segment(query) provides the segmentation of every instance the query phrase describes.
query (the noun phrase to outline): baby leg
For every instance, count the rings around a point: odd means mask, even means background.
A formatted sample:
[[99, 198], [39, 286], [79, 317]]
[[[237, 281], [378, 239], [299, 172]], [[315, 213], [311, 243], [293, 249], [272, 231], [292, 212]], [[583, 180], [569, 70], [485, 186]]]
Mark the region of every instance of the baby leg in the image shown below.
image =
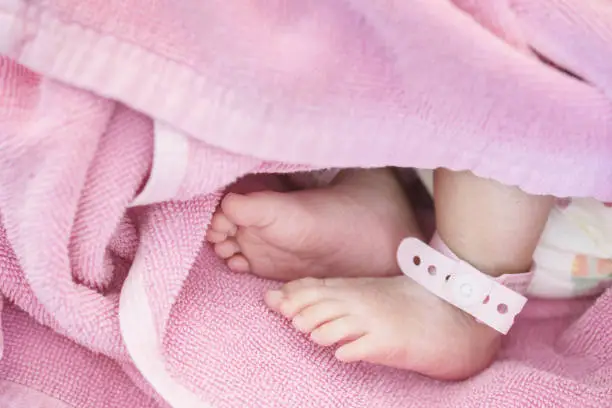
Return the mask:
[[533, 253], [539, 240], [553, 204], [553, 197], [529, 195], [517, 188], [505, 186], [492, 181], [479, 178], [468, 172], [456, 172], [440, 169], [435, 174], [435, 197], [438, 233], [451, 250], [462, 259], [470, 263], [480, 270], [493, 276], [509, 273], [519, 273], [527, 271], [531, 267]]
[[[487, 367], [494, 358], [499, 347], [500, 336], [493, 330], [427, 291], [408, 277], [306, 279], [290, 282], [278, 291], [269, 292], [265, 298], [269, 306], [291, 320], [296, 329], [309, 334], [313, 341], [323, 346], [340, 345], [335, 356], [345, 362], [363, 361], [416, 371], [440, 379], [460, 379], [468, 377]], [[463, 258], [490, 275], [526, 271], [530, 268], [532, 254], [546, 220], [552, 201], [549, 197], [531, 196], [515, 188], [505, 186], [493, 181], [480, 179], [468, 172], [456, 173], [440, 169], [436, 175], [436, 209], [440, 234], [450, 248]]]

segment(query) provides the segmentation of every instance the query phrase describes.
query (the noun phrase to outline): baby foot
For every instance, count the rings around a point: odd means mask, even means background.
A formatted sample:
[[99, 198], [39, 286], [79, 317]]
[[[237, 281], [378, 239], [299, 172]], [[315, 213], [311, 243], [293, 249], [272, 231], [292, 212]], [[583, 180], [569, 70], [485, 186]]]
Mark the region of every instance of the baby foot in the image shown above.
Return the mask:
[[307, 278], [287, 283], [279, 291], [271, 291], [266, 294], [266, 302], [271, 309], [290, 319], [297, 330], [309, 334], [312, 341], [322, 346], [340, 345], [334, 354], [342, 362], [354, 362], [361, 361], [415, 371], [438, 379], [457, 380], [469, 377], [486, 368], [492, 361], [499, 347], [501, 337], [492, 329], [479, 323], [458, 309], [433, 295], [406, 276], [379, 278], [339, 278], [321, 279]]
[[249, 272], [265, 278], [288, 280], [308, 276], [387, 276], [399, 273], [395, 260], [395, 252], [401, 240], [407, 236], [420, 236], [420, 232], [408, 201], [391, 171], [387, 169], [374, 170], [357, 170], [339, 174], [335, 184], [326, 188], [289, 192], [264, 191], [245, 195], [231, 193], [223, 199], [220, 208], [214, 216], [207, 235], [209, 242], [213, 243], [216, 253], [226, 261], [229, 268], [236, 272]]

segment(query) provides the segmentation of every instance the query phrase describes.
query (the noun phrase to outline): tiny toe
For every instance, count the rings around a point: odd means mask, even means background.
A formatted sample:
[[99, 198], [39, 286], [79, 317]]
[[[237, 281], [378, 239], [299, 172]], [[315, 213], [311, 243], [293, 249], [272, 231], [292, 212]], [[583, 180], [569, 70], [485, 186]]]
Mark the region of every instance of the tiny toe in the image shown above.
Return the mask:
[[304, 333], [309, 333], [318, 327], [333, 320], [338, 319], [347, 315], [344, 303], [337, 301], [329, 300], [331, 301], [322, 301], [304, 309], [293, 318], [292, 323], [296, 329]]
[[215, 231], [227, 234], [229, 236], [234, 236], [237, 230], [237, 226], [232, 222], [228, 218], [225, 214], [221, 213], [216, 213], [211, 222], [211, 229]]
[[211, 229], [210, 228], [207, 232], [206, 237], [207, 241], [211, 243], [216, 244], [226, 240], [228, 236], [227, 233], [221, 232]]
[[278, 313], [280, 313], [281, 304], [284, 300], [284, 295], [282, 291], [278, 290], [271, 290], [265, 293], [264, 300], [269, 308]]
[[329, 346], [339, 342], [354, 340], [364, 335], [366, 331], [363, 326], [355, 316], [345, 316], [324, 324], [312, 331], [311, 338], [314, 342], [322, 346]]
[[291, 281], [282, 286], [282, 291], [288, 294], [310, 288], [321, 288], [326, 286], [324, 279], [312, 278], [313, 277], [304, 278]]
[[226, 259], [240, 252], [240, 248], [237, 242], [233, 239], [229, 239], [223, 242], [216, 244], [214, 249], [217, 255], [221, 258]]
[[288, 291], [287, 286], [292, 284], [291, 283], [283, 286], [280, 291], [272, 291], [267, 293], [266, 302], [270, 308], [282, 314], [286, 317], [292, 319], [305, 308], [328, 298], [330, 295], [324, 287], [305, 287], [300, 290], [294, 288]]
[[237, 225], [245, 227], [265, 227], [273, 223], [276, 218], [278, 199], [280, 193], [268, 192], [258, 192], [247, 195], [244, 195], [231, 193], [227, 195], [221, 204], [224, 213], [231, 222]]
[[362, 361], [368, 361], [368, 359], [378, 351], [376, 342], [373, 340], [372, 336], [366, 334], [354, 340], [343, 345], [336, 350], [335, 357], [340, 361], [347, 363]]
[[363, 282], [371, 278], [316, 278], [308, 277], [289, 282], [284, 286], [284, 290], [288, 292], [295, 290], [301, 290], [305, 288], [349, 288], [355, 286], [356, 283]]
[[234, 272], [241, 273], [246, 273], [250, 271], [250, 266], [248, 260], [242, 255], [238, 254], [231, 257], [227, 260], [227, 264], [230, 270]]

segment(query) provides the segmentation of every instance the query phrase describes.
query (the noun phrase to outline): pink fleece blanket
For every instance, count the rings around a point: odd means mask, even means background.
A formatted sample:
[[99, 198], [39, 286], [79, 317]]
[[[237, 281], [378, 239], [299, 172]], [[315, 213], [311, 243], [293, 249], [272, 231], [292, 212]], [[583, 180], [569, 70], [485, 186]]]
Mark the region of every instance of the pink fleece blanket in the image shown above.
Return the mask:
[[263, 306], [262, 292], [276, 283], [230, 274], [204, 241], [205, 231], [224, 187], [244, 174], [342, 166], [406, 166], [464, 168], [535, 193], [612, 199], [612, 9], [602, 1], [528, 0], [477, 1], [305, 0], [196, 1], [192, 0], [0, 0], [0, 115], [0, 292], [5, 299], [2, 314], [3, 356], [0, 362], [0, 406], [59, 407], [437, 407], [612, 406], [612, 291], [593, 301], [531, 302], [505, 344], [499, 360], [484, 373], [464, 383], [439, 383], [413, 374], [373, 366], [339, 364], [329, 350], [316, 347]]

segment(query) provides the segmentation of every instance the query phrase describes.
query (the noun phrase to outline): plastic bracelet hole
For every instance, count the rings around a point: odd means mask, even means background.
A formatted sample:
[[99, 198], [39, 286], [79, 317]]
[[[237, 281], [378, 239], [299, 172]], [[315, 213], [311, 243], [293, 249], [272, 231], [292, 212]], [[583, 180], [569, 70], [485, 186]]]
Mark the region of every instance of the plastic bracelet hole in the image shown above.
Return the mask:
[[483, 304], [488, 304], [490, 300], [490, 296], [488, 294], [484, 300], [483, 299]]
[[498, 313], [502, 314], [506, 314], [508, 311], [508, 306], [506, 304], [500, 303], [502, 304], [498, 304], [497, 309]]
[[434, 265], [430, 265], [427, 269], [428, 273], [433, 276], [436, 275], [437, 270], [435, 266]]
[[451, 277], [451, 275], [446, 275], [445, 280], [447, 283]]
[[413, 260], [414, 265], [419, 266], [421, 264], [421, 260], [419, 256], [415, 256], [414, 255]]

